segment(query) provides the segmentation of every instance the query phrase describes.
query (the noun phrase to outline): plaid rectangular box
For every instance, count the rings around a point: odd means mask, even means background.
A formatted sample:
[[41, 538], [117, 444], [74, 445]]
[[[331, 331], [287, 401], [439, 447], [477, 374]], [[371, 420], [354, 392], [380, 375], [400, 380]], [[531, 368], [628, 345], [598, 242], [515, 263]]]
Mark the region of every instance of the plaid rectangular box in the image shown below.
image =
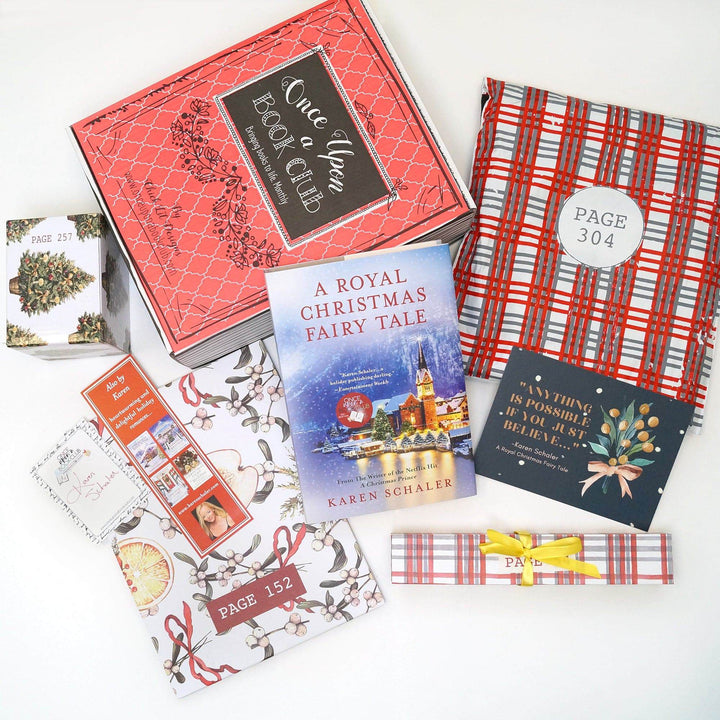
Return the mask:
[[[590, 102], [525, 86], [487, 79], [471, 189], [479, 210], [454, 264], [462, 346], [467, 374], [485, 378], [500, 378], [513, 346], [520, 346], [696, 405], [693, 426], [701, 427], [715, 337], [720, 277], [720, 128], [602, 103]], [[609, 188], [637, 213], [637, 243], [625, 256], [592, 266], [570, 254], [558, 239], [558, 223], [564, 206], [579, 190]], [[587, 235], [576, 239], [586, 251], [591, 239], [596, 251], [617, 252], [603, 247], [626, 221], [599, 214]], [[594, 216], [586, 206], [586, 219]]]
[[[479, 533], [440, 534], [420, 533], [392, 534], [391, 543], [391, 575], [393, 584], [482, 585], [520, 585], [523, 559], [494, 554], [484, 555], [479, 548], [480, 543], [488, 541], [487, 535]], [[531, 535], [533, 547], [567, 537], [579, 537], [582, 543], [582, 551], [575, 556], [578, 560], [594, 564], [601, 575], [600, 579], [534, 562], [534, 585], [609, 585], [674, 584], [671, 534], [581, 534], [543, 533]]]

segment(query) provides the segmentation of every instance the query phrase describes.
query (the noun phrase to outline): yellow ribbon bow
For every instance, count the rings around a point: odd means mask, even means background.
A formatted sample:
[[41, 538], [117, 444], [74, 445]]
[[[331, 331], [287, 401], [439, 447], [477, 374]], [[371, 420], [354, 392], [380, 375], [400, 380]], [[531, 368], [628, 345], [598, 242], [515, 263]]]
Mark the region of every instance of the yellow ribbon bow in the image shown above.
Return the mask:
[[524, 558], [524, 564], [521, 582], [522, 586], [533, 586], [533, 559], [557, 567], [597, 578], [601, 577], [597, 567], [593, 564], [566, 557], [578, 553], [582, 550], [582, 541], [577, 537], [562, 538], [532, 548], [532, 538], [530, 533], [516, 531], [517, 539], [494, 530], [488, 529], [487, 536], [491, 541], [478, 545], [483, 554], [492, 553]]

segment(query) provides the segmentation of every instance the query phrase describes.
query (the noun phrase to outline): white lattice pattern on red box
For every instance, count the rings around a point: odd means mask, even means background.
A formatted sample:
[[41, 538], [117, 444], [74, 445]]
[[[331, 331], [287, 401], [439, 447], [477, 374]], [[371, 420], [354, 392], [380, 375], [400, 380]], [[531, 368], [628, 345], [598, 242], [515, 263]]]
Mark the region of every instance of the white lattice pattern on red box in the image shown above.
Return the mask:
[[[303, 262], [405, 242], [447, 222], [464, 201], [408, 91], [361, 6], [341, 0], [320, 6], [287, 24], [218, 55], [74, 126], [77, 137], [158, 316], [176, 349], [189, 339], [199, 341], [266, 308], [263, 272], [263, 261], [240, 267], [230, 261], [218, 232], [218, 202], [235, 198], [242, 213], [234, 218], [257, 244], [266, 242], [265, 251], [281, 250], [279, 264]], [[212, 98], [276, 67], [321, 44], [394, 186], [379, 210], [358, 216], [291, 250], [283, 246], [270, 213], [243, 163], [242, 156]], [[191, 162], [172, 141], [174, 124], [197, 118], [198, 101], [202, 103], [202, 125], [193, 124]], [[240, 176], [242, 195], [227, 196], [226, 173]], [[199, 180], [198, 162], [209, 166]]]

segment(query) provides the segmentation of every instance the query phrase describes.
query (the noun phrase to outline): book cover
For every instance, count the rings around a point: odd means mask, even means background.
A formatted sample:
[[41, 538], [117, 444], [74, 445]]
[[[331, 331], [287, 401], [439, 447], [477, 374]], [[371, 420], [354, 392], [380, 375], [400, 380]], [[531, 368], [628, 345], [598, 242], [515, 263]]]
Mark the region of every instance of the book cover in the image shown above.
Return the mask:
[[468, 408], [460, 349], [449, 247], [426, 243], [415, 247], [357, 255], [326, 262], [270, 271], [266, 275], [275, 333], [307, 518], [321, 520], [406, 507], [476, 494], [472, 459]]
[[693, 405], [525, 350], [515, 347], [512, 352], [475, 453], [476, 473], [574, 506], [642, 530], [648, 531], [693, 413]]
[[[150, 672], [153, 656], [159, 682], [165, 680], [177, 696], [184, 696], [219, 682], [316, 636], [364, 615], [383, 604], [383, 595], [347, 520], [310, 524], [305, 521], [280, 378], [261, 343], [256, 343], [158, 389], [131, 378], [130, 357], [103, 377], [105, 387], [122, 377], [122, 381], [107, 390], [128, 407], [120, 416], [108, 415], [94, 383], [87, 395], [100, 412], [92, 422], [83, 421], [66, 433], [61, 442], [38, 463], [32, 473], [71, 517], [93, 540], [109, 543], [128, 589], [128, 601], [140, 612], [154, 650], [148, 644], [147, 667]], [[236, 368], [250, 365], [257, 376], [255, 397], [240, 399], [236, 390]], [[127, 434], [146, 422], [150, 423], [147, 447], [138, 468], [137, 445]], [[155, 411], [161, 420], [149, 417]]]
[[266, 268], [327, 258], [357, 251], [400, 245], [424, 236], [457, 237], [469, 226], [473, 205], [380, 29], [360, 0], [331, 0], [153, 85], [73, 125], [71, 131], [90, 180], [125, 249], [129, 264], [169, 351], [184, 362], [194, 365], [220, 355], [223, 333], [270, 332], [263, 272]]
[[720, 304], [720, 162], [720, 127], [587, 100], [488, 78], [484, 86], [482, 120], [473, 166], [472, 192], [479, 210], [456, 258], [455, 272], [463, 352], [468, 376], [501, 378], [512, 348], [516, 346], [551, 356], [695, 405], [694, 427], [700, 430], [706, 401]]

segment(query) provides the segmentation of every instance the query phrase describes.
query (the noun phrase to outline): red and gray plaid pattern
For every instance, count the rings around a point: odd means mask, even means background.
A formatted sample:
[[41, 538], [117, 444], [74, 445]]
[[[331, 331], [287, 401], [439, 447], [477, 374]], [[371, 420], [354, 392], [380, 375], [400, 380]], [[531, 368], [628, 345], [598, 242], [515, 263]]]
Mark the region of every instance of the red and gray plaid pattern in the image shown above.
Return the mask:
[[[696, 405], [693, 425], [701, 427], [714, 341], [720, 277], [720, 128], [605, 104], [589, 102], [528, 87], [487, 79], [483, 118], [474, 161], [471, 190], [479, 210], [454, 265], [462, 346], [468, 375], [500, 379], [513, 346], [520, 346]], [[598, 269], [584, 266], [563, 252], [556, 237], [558, 214], [565, 199], [588, 186], [609, 186], [624, 192], [638, 204], [646, 224], [642, 244], [630, 260], [614, 268]]]
[[[484, 534], [474, 533], [450, 534], [407, 533], [391, 535], [391, 581], [396, 584], [483, 585], [520, 584], [522, 566], [520, 561], [511, 571], [503, 568], [515, 560], [496, 554], [483, 555], [478, 546], [488, 540]], [[545, 533], [531, 535], [533, 547], [566, 537], [578, 537], [582, 542], [583, 550], [572, 558], [594, 564], [602, 576], [598, 579], [545, 565], [535, 569], [534, 585], [604, 585], [673, 584], [671, 534], [559, 534]]]

